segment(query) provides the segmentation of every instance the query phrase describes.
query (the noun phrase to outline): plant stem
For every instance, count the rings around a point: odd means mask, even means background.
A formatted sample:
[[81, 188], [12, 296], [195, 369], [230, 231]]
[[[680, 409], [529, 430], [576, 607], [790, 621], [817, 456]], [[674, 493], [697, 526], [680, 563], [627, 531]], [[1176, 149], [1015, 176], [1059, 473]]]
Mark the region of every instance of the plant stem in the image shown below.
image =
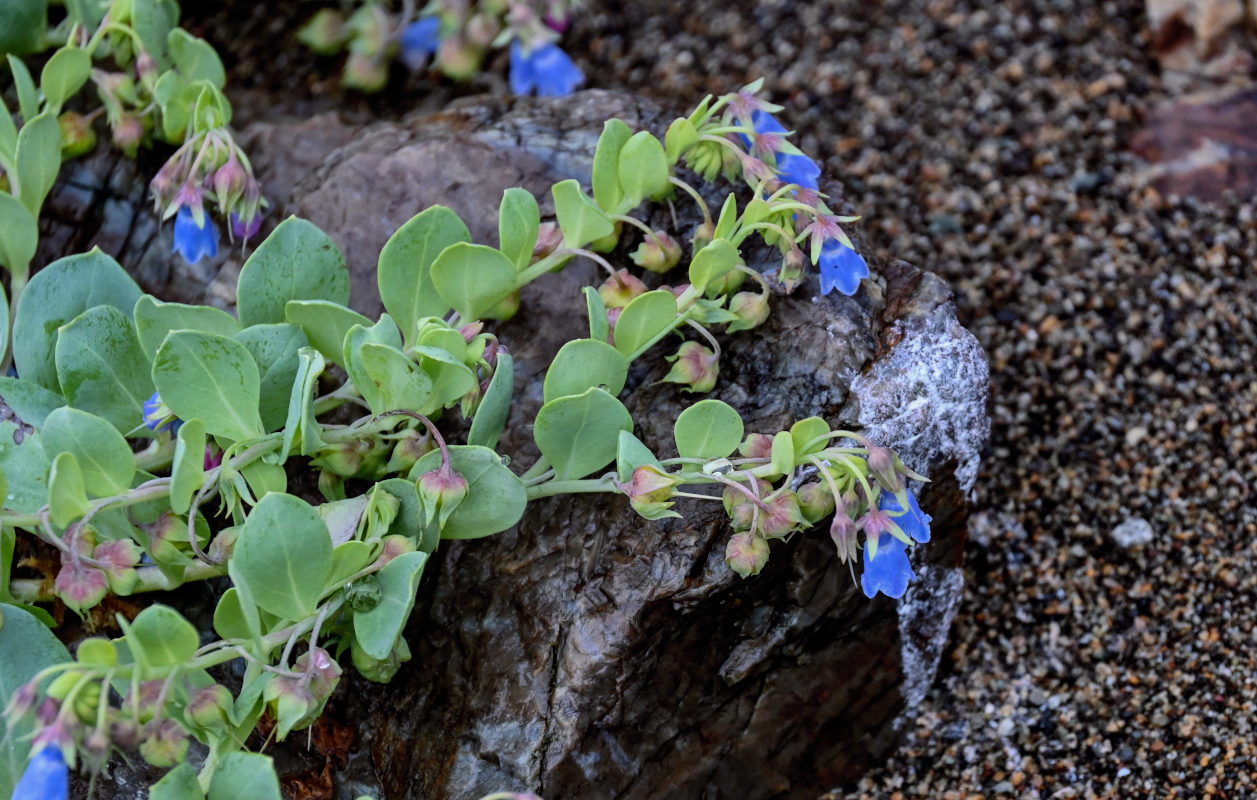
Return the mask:
[[525, 488], [529, 501], [560, 494], [569, 494], [611, 492], [617, 491], [611, 483], [611, 475], [596, 479], [588, 479], [557, 481], [553, 481]]

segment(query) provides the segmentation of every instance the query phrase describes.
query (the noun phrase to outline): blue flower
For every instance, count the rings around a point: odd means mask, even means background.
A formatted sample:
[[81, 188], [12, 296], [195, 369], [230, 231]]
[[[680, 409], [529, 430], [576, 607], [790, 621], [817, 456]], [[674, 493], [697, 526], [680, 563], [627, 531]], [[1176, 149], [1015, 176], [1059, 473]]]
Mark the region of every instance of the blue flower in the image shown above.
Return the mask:
[[819, 259], [822, 294], [827, 294], [834, 289], [848, 296], [854, 295], [858, 289], [862, 279], [870, 275], [869, 269], [863, 257], [837, 239], [831, 239], [824, 242]]
[[68, 769], [59, 746], [45, 746], [32, 758], [25, 771], [12, 796], [12, 800], [65, 800], [68, 796]]
[[[905, 550], [906, 545], [890, 533], [881, 533], [877, 540], [876, 556], [866, 556], [864, 569], [861, 579], [862, 588], [867, 597], [874, 598], [879, 591], [889, 597], [898, 599], [902, 597], [912, 576], [911, 566]], [[871, 551], [866, 546], [866, 554]]]
[[401, 58], [411, 70], [421, 69], [425, 63], [440, 47], [440, 19], [436, 16], [426, 16], [412, 23], [405, 28], [400, 37]]
[[879, 509], [888, 513], [906, 534], [918, 543], [925, 543], [930, 541], [930, 523], [933, 519], [922, 511], [915, 496], [912, 492], [907, 492], [908, 502], [908, 510], [904, 514], [902, 506], [896, 495], [884, 490], [879, 497], [878, 504]]
[[169, 426], [172, 433], [176, 432], [183, 422], [177, 419], [161, 399], [158, 392], [154, 393], [143, 405], [143, 424], [151, 430], [158, 431]]
[[515, 94], [524, 95], [534, 91], [540, 96], [562, 96], [570, 94], [584, 81], [584, 74], [571, 58], [553, 43], [546, 43], [529, 52], [525, 52], [523, 45], [517, 40], [512, 43], [510, 57], [510, 86]]
[[204, 256], [215, 258], [218, 253], [218, 230], [206, 213], [202, 212], [204, 227], [197, 225], [196, 217], [189, 206], [183, 204], [178, 211], [175, 222], [173, 251], [182, 254], [187, 263], [194, 264]]
[[781, 180], [786, 183], [796, 184], [801, 188], [819, 191], [818, 179], [821, 173], [821, 168], [810, 158], [804, 155], [788, 153], [778, 153], [776, 159], [776, 165]]

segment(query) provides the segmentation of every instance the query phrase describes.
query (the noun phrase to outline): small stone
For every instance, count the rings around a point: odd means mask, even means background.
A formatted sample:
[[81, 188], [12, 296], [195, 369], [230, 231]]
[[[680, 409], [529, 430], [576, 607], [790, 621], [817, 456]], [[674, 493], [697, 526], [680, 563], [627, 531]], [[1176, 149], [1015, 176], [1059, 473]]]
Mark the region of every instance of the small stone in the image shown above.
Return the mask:
[[1138, 517], [1130, 517], [1111, 531], [1111, 537], [1120, 547], [1128, 549], [1150, 543], [1154, 537], [1152, 527], [1145, 519]]

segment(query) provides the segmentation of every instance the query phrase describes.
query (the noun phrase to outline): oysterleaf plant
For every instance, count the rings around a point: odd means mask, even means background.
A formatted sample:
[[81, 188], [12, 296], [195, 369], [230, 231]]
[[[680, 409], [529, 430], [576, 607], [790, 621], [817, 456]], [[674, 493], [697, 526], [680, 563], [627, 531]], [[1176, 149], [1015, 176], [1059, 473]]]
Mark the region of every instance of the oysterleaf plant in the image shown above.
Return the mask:
[[[797, 286], [810, 260], [830, 284], [855, 290], [861, 276], [824, 259], [827, 248], [851, 246], [820, 194], [807, 159], [767, 124], [773, 110], [752, 87], [703, 102], [659, 139], [611, 120], [597, 146], [591, 192], [573, 180], [552, 187], [556, 221], [542, 221], [537, 200], [519, 188], [506, 191], [500, 207], [500, 248], [474, 242], [458, 215], [443, 206], [430, 207], [399, 228], [380, 252], [377, 277], [385, 312], [374, 321], [349, 308], [349, 276], [344, 259], [326, 233], [301, 218], [285, 219], [253, 252], [239, 274], [237, 315], [146, 296], [114, 260], [99, 250], [60, 259], [34, 275], [16, 306], [10, 342], [18, 377], [0, 378], [0, 394], [11, 412], [0, 424], [0, 645], [0, 694], [9, 727], [0, 742], [0, 797], [14, 786], [29, 751], [33, 756], [22, 785], [52, 791], [70, 765], [100, 771], [114, 750], [132, 750], [153, 766], [173, 768], [151, 791], [154, 798], [279, 797], [270, 759], [241, 749], [263, 713], [271, 716], [277, 739], [313, 724], [338, 683], [344, 655], [366, 679], [387, 682], [411, 656], [403, 632], [430, 557], [442, 540], [483, 538], [515, 526], [533, 500], [562, 494], [618, 492], [646, 519], [677, 517], [680, 496], [722, 503], [731, 520], [727, 564], [745, 578], [765, 567], [771, 540], [787, 538], [828, 518], [840, 558], [854, 566], [864, 541], [863, 589], [899, 597], [911, 576], [904, 546], [929, 539], [928, 523], [904, 479], [920, 479], [892, 451], [814, 416], [773, 434], [746, 431], [738, 410], [716, 399], [698, 399], [674, 421], [674, 458], [661, 458], [639, 438], [621, 395], [631, 363], [656, 346], [677, 346], [665, 380], [702, 394], [718, 380], [720, 346], [712, 328], [735, 332], [759, 326], [769, 314], [770, 278], [782, 292]], [[492, 332], [492, 322], [518, 308], [520, 289], [577, 258], [591, 259], [609, 273], [571, 302], [588, 313], [589, 336], [565, 343], [545, 372], [542, 405], [529, 425], [541, 458], [521, 470], [499, 447], [515, 394], [513, 357]], [[56, 599], [85, 616], [106, 597], [167, 589], [213, 576], [229, 582], [215, 609], [210, 643], [174, 608], [152, 603], [132, 619], [117, 616], [120, 636], [87, 638], [71, 657], [42, 624], [52, 620], [40, 604]], [[703, 211], [686, 259], [672, 232], [654, 230], [631, 214], [645, 202], [688, 195]], [[648, 291], [642, 279], [604, 259], [620, 236], [642, 234], [632, 261], [660, 273], [688, 264], [681, 285]], [[680, 173], [683, 165], [709, 178], [741, 179], [751, 198], [740, 207], [733, 191], [715, 215]], [[41, 579], [13, 560], [16, 536], [38, 539], [60, 563]], [[783, 265], [772, 277], [748, 268], [741, 255], [751, 235], [780, 250]], [[318, 498], [289, 492], [290, 469], [316, 471]], [[244, 662], [242, 687], [234, 694], [217, 680], [215, 668], [237, 659]], [[192, 738], [204, 747], [199, 772], [186, 762]], [[448, 425], [457, 414], [471, 427]]]

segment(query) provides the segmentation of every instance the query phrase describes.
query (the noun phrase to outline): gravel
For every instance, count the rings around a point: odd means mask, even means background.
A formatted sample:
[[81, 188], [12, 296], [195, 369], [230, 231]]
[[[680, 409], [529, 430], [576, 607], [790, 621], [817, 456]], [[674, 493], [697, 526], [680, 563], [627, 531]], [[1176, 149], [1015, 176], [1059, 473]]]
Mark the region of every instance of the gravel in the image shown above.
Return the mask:
[[[1209, 204], [1160, 194], [1142, 184], [1128, 145], [1144, 111], [1163, 96], [1140, 2], [915, 0], [911, 2], [652, 0], [624, 3], [590, 0], [564, 41], [595, 87], [629, 89], [687, 106], [707, 92], [722, 93], [761, 76], [805, 151], [825, 161], [828, 188], [865, 216], [854, 228], [875, 263], [899, 257], [946, 277], [956, 292], [960, 315], [991, 355], [993, 436], [977, 485], [966, 567], [967, 589], [938, 682], [905, 713], [904, 743], [886, 763], [831, 798], [1255, 797], [1253, 611], [1257, 604], [1253, 541], [1257, 526], [1252, 486], [1257, 478], [1257, 228], [1252, 201]], [[234, 86], [259, 91], [268, 62], [293, 66], [284, 86], [320, 108], [343, 100], [328, 79], [333, 65], [272, 42], [236, 62], [228, 56]], [[423, 90], [413, 78], [381, 99], [354, 102], [359, 112], [383, 116], [409, 103], [430, 104], [450, 95], [450, 86]], [[305, 4], [287, 4], [254, 14], [255, 28], [290, 30]], [[501, 90], [501, 79], [488, 76], [484, 88]]]
[[1125, 150], [1145, 109], [1162, 96], [1141, 3], [1070, 0], [726, 3], [650, 0], [628, 4], [590, 3], [566, 41], [596, 86], [627, 88], [686, 104], [707, 92], [721, 93], [762, 75], [805, 151], [824, 159], [830, 189], [865, 215], [855, 227], [877, 261], [902, 258], [946, 277], [955, 289], [962, 319], [987, 348], [992, 366], [993, 441], [979, 479], [966, 567], [967, 589], [940, 680], [906, 715], [904, 743], [888, 762], [833, 798], [1253, 797], [1253, 624], [1257, 423], [1257, 229], [1252, 201], [1210, 205], [1160, 194], [1140, 184], [1137, 160]]

